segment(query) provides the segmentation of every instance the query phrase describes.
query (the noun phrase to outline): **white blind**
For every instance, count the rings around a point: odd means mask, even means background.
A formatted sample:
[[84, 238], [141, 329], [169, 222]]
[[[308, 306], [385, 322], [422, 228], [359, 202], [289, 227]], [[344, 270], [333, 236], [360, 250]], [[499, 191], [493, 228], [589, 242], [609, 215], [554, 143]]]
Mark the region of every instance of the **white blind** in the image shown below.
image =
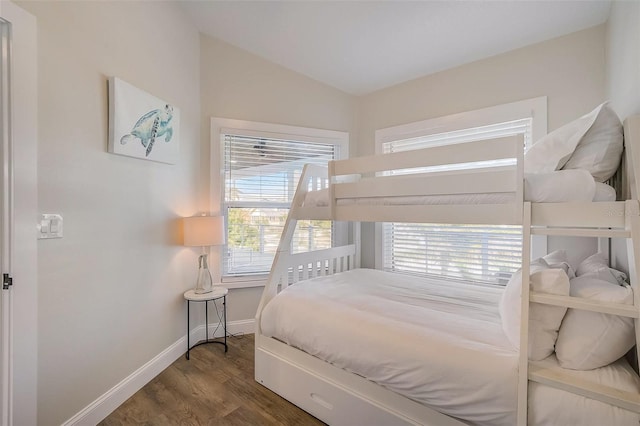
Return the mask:
[[[383, 233], [383, 266], [385, 270], [422, 275], [433, 275], [465, 281], [504, 285], [512, 273], [519, 268], [521, 261], [522, 243], [520, 226], [496, 226], [400, 223], [386, 223], [382, 225]], [[523, 134], [526, 147], [531, 144], [531, 118], [524, 119], [394, 141], [383, 143], [384, 153], [408, 151], [432, 146], [445, 145], [512, 135]], [[413, 173], [446, 169], [450, 170], [481, 166], [490, 167], [513, 163], [513, 160], [507, 160], [416, 169], [408, 172]]]
[[[224, 258], [224, 275], [235, 275], [264, 273], [270, 270], [292, 199], [304, 165], [309, 163], [326, 166], [328, 161], [337, 157], [337, 145], [223, 134], [224, 148], [224, 199], [227, 218], [227, 248]], [[293, 238], [291, 250], [297, 252], [329, 248], [332, 241], [332, 227], [329, 221], [299, 221]]]

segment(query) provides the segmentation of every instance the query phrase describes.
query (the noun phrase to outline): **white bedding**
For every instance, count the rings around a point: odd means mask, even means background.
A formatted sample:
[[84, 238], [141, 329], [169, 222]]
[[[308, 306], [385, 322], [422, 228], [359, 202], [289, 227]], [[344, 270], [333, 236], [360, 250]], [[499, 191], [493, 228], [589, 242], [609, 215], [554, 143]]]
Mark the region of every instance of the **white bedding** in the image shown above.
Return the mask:
[[[537, 202], [580, 202], [603, 201], [616, 201], [616, 190], [608, 185], [594, 181], [593, 177], [585, 170], [562, 170], [553, 172], [525, 175], [524, 194], [526, 201]], [[482, 204], [498, 204], [513, 203], [515, 199], [515, 194], [510, 192], [502, 193], [475, 193], [448, 195], [406, 196], [392, 197], [372, 197], [352, 199], [338, 199], [338, 205], [434, 205], [452, 204], [459, 205]], [[309, 206], [321, 207], [328, 206], [328, 190], [311, 191], [306, 194], [304, 205]]]
[[[262, 313], [261, 324], [263, 335], [274, 337], [328, 362], [355, 373], [439, 411], [473, 424], [484, 425], [515, 425], [517, 371], [518, 359], [502, 330], [497, 306], [502, 289], [450, 283], [366, 269], [358, 269], [327, 277], [320, 277], [290, 286], [268, 303]], [[640, 416], [605, 404], [532, 383], [529, 403], [531, 424], [638, 424]], [[628, 381], [627, 387], [640, 389], [640, 381], [635, 374], [629, 375], [627, 362], [621, 361], [601, 373], [605, 378]], [[556, 404], [562, 400], [570, 410], [557, 417]], [[571, 415], [571, 422], [566, 422], [566, 415]], [[551, 356], [546, 362], [554, 362]]]

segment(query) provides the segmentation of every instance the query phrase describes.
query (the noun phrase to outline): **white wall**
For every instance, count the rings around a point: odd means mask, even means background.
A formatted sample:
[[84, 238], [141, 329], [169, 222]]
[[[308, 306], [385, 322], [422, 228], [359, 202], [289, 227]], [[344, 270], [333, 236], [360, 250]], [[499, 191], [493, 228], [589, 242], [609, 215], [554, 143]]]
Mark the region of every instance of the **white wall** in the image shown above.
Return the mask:
[[[209, 181], [210, 125], [211, 117], [228, 118], [350, 132], [353, 137], [355, 126], [355, 98], [334, 88], [287, 69], [216, 39], [201, 35], [201, 128], [203, 152], [201, 167], [205, 171], [202, 187], [206, 189], [206, 193], [201, 194], [201, 200], [209, 200]], [[263, 287], [231, 289], [228, 299], [229, 321], [252, 319], [255, 315]], [[219, 252], [212, 250], [211, 264], [216, 266], [214, 273], [219, 279], [220, 259]], [[213, 195], [212, 210], [219, 211], [219, 196]], [[214, 175], [219, 175], [219, 164], [212, 164]], [[220, 182], [216, 181], [213, 185], [219, 188]], [[201, 210], [208, 210], [206, 203]]]
[[[606, 29], [606, 93], [618, 115], [623, 119], [634, 114], [640, 114], [640, 2], [632, 1], [613, 1], [610, 14]], [[624, 242], [620, 240], [612, 240], [612, 259], [613, 266], [624, 270], [628, 270], [627, 256]]]
[[[19, 3], [38, 19], [38, 90], [39, 94], [38, 195], [39, 213], [61, 213], [64, 217], [64, 239], [38, 240], [38, 423], [50, 425], [64, 422], [185, 334], [185, 307], [182, 294], [195, 280], [196, 251], [178, 245], [176, 218], [196, 213], [200, 166], [199, 35], [177, 4], [162, 2], [27, 2]], [[181, 108], [180, 159], [176, 166], [107, 154], [107, 77], [115, 75]]]
[[[604, 100], [605, 92], [604, 56], [605, 25], [596, 27], [424, 77], [395, 86], [361, 97], [358, 104], [358, 144], [353, 151], [357, 156], [375, 153], [374, 134], [377, 129], [541, 96], [548, 96], [548, 131], [552, 130], [588, 112]], [[374, 267], [374, 239], [373, 226], [363, 226], [363, 267]], [[588, 239], [568, 242], [577, 257], [582, 257], [588, 253], [596, 250], [595, 241]], [[548, 249], [553, 250], [560, 244], [557, 239], [550, 239]]]
[[634, 1], [613, 1], [609, 18], [606, 28], [606, 93], [618, 115], [623, 119], [630, 115], [640, 113], [640, 2]]

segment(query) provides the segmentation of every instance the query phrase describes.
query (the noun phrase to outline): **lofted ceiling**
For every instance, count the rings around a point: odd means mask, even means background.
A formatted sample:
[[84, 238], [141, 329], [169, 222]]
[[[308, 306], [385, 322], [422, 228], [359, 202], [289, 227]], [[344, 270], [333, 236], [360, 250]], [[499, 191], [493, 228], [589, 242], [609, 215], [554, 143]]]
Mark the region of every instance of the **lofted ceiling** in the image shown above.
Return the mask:
[[314, 79], [354, 95], [366, 94], [389, 86], [604, 23], [609, 16], [610, 0], [533, 1], [523, 0], [410, 1], [389, 0], [385, 1], [182, 1], [182, 5], [200, 31]]

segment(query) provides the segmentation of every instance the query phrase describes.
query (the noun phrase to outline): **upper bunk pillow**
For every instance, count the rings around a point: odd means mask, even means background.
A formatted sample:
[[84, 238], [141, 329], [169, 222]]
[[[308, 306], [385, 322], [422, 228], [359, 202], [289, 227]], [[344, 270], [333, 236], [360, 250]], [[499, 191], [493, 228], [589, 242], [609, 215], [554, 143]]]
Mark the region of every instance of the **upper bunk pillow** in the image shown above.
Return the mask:
[[[624, 317], [577, 309], [569, 309], [562, 322], [556, 344], [555, 351], [560, 365], [565, 368], [577, 370], [589, 370], [607, 365], [620, 358], [634, 346], [635, 342], [634, 324], [632, 318]], [[633, 290], [628, 286], [623, 286], [598, 278], [598, 271], [579, 276], [571, 280], [570, 295], [598, 301], [633, 305]]]
[[578, 201], [588, 202], [593, 201], [596, 193], [596, 186], [593, 178], [588, 171], [582, 170], [561, 170], [541, 173], [525, 174], [524, 187], [524, 194], [525, 200], [533, 202], [565, 202]]
[[[530, 304], [529, 314], [528, 353], [529, 359], [536, 361], [544, 359], [553, 353], [559, 329], [567, 308], [540, 304]], [[522, 274], [520, 270], [514, 273], [505, 288], [499, 306], [503, 329], [508, 339], [517, 350], [520, 346], [520, 297], [522, 285]], [[530, 268], [530, 290], [548, 294], [569, 295], [569, 278], [563, 269], [551, 269], [546, 261], [541, 258], [532, 262]]]
[[619, 118], [607, 102], [599, 106], [599, 112], [593, 124], [579, 142], [573, 153], [562, 169], [583, 169], [589, 171], [596, 181], [603, 182], [611, 178], [619, 167], [623, 150], [623, 126]]
[[542, 173], [551, 172], [562, 168], [572, 155], [575, 149], [594, 123], [604, 104], [597, 107], [591, 112], [557, 129], [540, 139], [529, 148], [524, 156], [524, 168], [526, 173]]
[[595, 182], [595, 193], [593, 201], [600, 202], [605, 202], [616, 201], [617, 197], [616, 190], [611, 186], [607, 184], [599, 182]]

